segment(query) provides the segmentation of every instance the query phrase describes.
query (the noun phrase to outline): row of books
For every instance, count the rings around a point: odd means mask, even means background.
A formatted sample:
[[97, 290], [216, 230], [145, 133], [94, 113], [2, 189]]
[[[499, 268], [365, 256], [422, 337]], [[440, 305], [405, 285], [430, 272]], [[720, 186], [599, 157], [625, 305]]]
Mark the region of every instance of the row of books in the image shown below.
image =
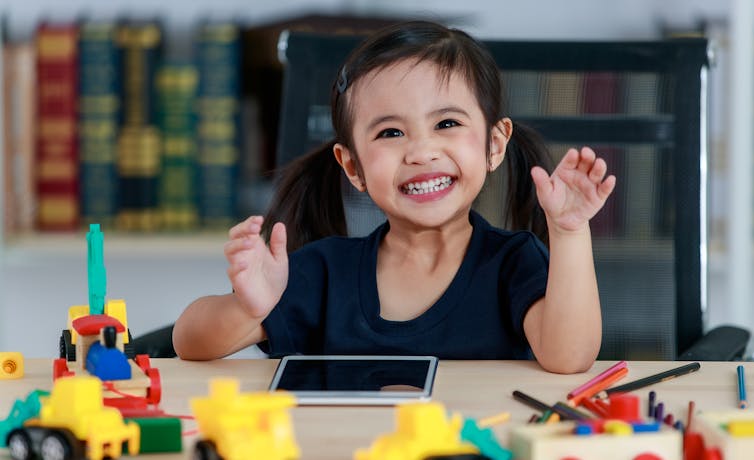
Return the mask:
[[183, 62], [164, 59], [163, 33], [159, 23], [82, 22], [72, 23], [39, 23], [32, 43], [6, 43], [3, 47], [4, 116], [5, 228], [7, 234], [32, 231], [74, 231], [94, 222], [125, 231], [186, 230], [226, 228], [237, 220], [236, 192], [241, 144], [240, 111], [240, 30], [232, 23], [198, 25], [193, 56]]

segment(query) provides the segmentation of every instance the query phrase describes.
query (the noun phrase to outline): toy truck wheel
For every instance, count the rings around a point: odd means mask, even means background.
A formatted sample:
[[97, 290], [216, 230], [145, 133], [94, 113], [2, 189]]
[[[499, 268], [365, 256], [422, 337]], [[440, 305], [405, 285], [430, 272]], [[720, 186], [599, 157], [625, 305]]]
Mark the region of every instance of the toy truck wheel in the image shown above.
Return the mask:
[[214, 444], [210, 441], [203, 440], [199, 441], [195, 444], [193, 455], [193, 460], [222, 460], [218, 453]]
[[62, 432], [52, 431], [45, 435], [40, 444], [40, 457], [44, 460], [71, 460], [78, 457], [73, 457], [73, 445]]
[[70, 330], [66, 329], [62, 333], [59, 342], [59, 346], [60, 358], [66, 358], [68, 362], [76, 361], [76, 349], [75, 344], [72, 343], [72, 338]]
[[13, 460], [30, 460], [33, 456], [32, 444], [29, 435], [21, 429], [17, 429], [10, 432], [7, 439], [7, 444], [8, 450]]

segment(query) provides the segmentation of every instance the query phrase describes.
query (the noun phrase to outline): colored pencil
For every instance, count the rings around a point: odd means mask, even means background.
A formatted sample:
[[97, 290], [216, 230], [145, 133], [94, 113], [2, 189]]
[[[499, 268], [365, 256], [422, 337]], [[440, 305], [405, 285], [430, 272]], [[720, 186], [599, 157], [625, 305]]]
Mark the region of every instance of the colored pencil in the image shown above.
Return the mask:
[[574, 389], [566, 395], [568, 400], [572, 399], [576, 394], [583, 393], [587, 389], [622, 369], [627, 367], [626, 361], [620, 361], [596, 376], [585, 383]]
[[748, 406], [746, 392], [745, 380], [744, 369], [744, 365], [738, 365], [737, 369], [738, 381], [739, 406], [739, 408], [744, 409]]
[[696, 371], [700, 368], [700, 362], [694, 362], [682, 366], [665, 371], [618, 386], [606, 389], [598, 394], [597, 396], [603, 399], [610, 395], [610, 394], [628, 392], [642, 388]]
[[573, 394], [571, 398], [568, 399], [568, 402], [575, 407], [581, 404], [584, 399], [587, 399], [606, 389], [629, 373], [627, 368], [623, 367], [612, 373], [603, 379], [588, 387], [587, 387], [581, 392]]
[[542, 412], [548, 411], [552, 411], [554, 409], [552, 407], [518, 390], [513, 390], [513, 398], [533, 408]]

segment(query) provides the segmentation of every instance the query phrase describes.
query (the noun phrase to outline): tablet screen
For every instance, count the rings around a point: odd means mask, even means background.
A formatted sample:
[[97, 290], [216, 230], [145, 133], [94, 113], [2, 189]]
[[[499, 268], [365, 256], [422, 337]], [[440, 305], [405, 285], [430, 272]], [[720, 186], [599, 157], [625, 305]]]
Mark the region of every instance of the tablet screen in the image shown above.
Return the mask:
[[394, 404], [401, 401], [415, 399], [426, 399], [430, 398], [437, 362], [437, 358], [425, 356], [288, 356], [281, 360], [270, 388], [291, 391], [297, 396], [300, 404]]

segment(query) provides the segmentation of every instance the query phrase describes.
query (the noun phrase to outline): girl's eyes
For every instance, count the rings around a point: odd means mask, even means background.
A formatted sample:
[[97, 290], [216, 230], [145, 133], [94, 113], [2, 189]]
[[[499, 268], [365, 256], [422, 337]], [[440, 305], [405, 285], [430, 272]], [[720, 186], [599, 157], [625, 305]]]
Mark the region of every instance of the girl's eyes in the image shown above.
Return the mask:
[[401, 137], [403, 136], [403, 132], [397, 129], [392, 128], [388, 128], [383, 130], [378, 133], [376, 137], [379, 138], [384, 138]]
[[[386, 138], [401, 137], [405, 135], [401, 130], [393, 128], [382, 129], [377, 135], [376, 138]], [[458, 121], [451, 119], [446, 119], [436, 124], [435, 129], [445, 129], [450, 128], [461, 125]]]
[[438, 123], [436, 126], [437, 129], [444, 129], [453, 127], [458, 126], [461, 124], [456, 121], [457, 120], [447, 119]]

